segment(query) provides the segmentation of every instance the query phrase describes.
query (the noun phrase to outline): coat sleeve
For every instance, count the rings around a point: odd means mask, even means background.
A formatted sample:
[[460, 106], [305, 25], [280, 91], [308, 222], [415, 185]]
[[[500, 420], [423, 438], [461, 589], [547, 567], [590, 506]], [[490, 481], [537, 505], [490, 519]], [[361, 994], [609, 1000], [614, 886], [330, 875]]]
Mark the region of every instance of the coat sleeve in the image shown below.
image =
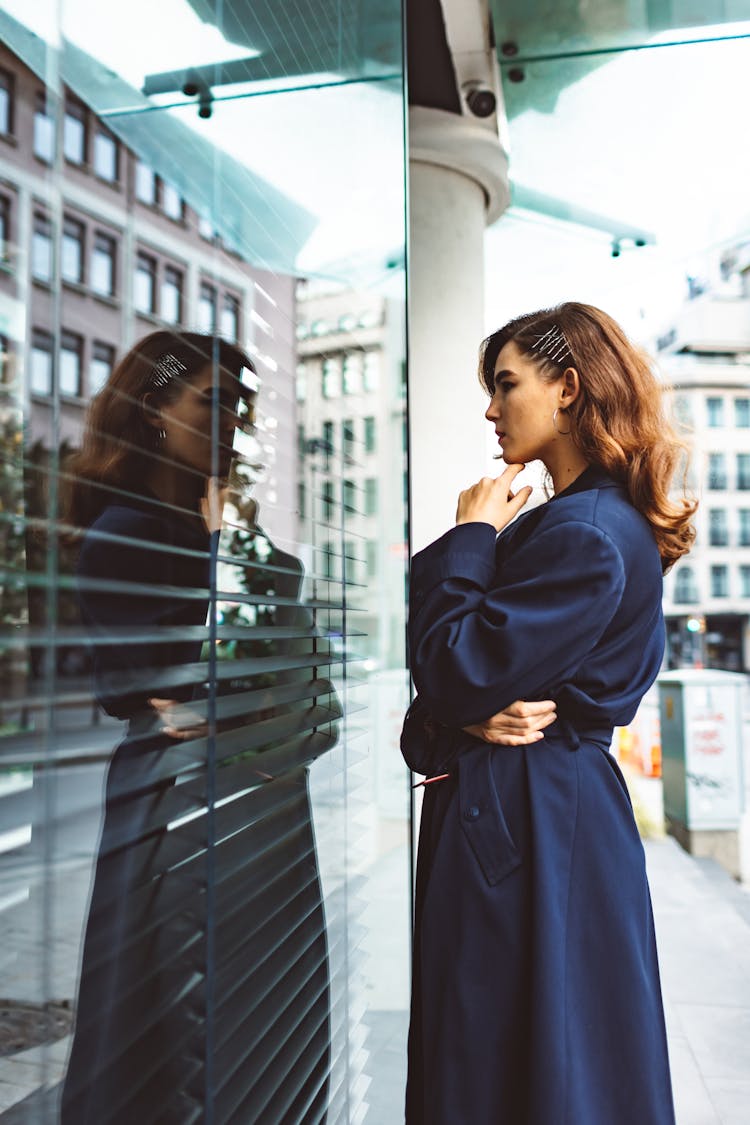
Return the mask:
[[532, 536], [497, 573], [495, 569], [495, 531], [488, 523], [461, 524], [414, 557], [412, 572], [409, 635], [412, 676], [424, 704], [436, 720], [458, 728], [485, 720], [519, 699], [541, 698], [570, 678], [607, 628], [623, 595], [625, 576], [621, 554], [606, 533], [588, 523], [570, 520]]
[[149, 696], [154, 694], [153, 678], [155, 670], [171, 665], [172, 645], [159, 642], [159, 627], [171, 624], [170, 619], [181, 604], [180, 592], [174, 588], [173, 565], [169, 550], [160, 540], [160, 530], [153, 517], [126, 512], [103, 522], [86, 535], [79, 559], [77, 574], [78, 599], [83, 620], [89, 634], [92, 652], [95, 695], [102, 708], [115, 718], [126, 719], [147, 709]]

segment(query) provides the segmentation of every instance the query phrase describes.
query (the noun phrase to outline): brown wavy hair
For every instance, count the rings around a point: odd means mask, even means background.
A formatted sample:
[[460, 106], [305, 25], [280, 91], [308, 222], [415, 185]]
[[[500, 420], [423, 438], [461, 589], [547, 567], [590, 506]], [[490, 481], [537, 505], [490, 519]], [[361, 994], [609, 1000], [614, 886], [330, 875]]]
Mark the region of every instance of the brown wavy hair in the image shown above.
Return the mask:
[[[549, 383], [560, 378], [567, 367], [576, 366], [582, 390], [564, 414], [574, 443], [588, 462], [597, 465], [626, 485], [631, 501], [650, 523], [665, 572], [692, 547], [696, 534], [692, 522], [698, 503], [684, 495], [687, 466], [687, 447], [666, 417], [662, 389], [644, 352], [634, 346], [617, 323], [603, 311], [584, 303], [566, 302], [555, 307], [517, 317], [487, 338], [480, 347], [479, 377], [487, 392], [494, 394], [494, 368], [501, 349], [511, 340], [525, 357], [535, 360], [541, 376]], [[566, 338], [570, 352], [557, 363], [530, 350], [542, 335], [556, 326]], [[670, 499], [670, 486], [680, 469], [684, 496], [678, 500]]]
[[[255, 369], [250, 359], [242, 349], [218, 336], [193, 332], [159, 330], [144, 337], [121, 359], [89, 407], [81, 448], [66, 460], [62, 492], [63, 521], [70, 527], [84, 529], [93, 523], [114, 494], [144, 491], [157, 450], [154, 427], [148, 422], [149, 408], [143, 401], [147, 394], [153, 395], [151, 410], [178, 397], [186, 382], [197, 376], [205, 367], [216, 363], [239, 379], [243, 368]], [[152, 386], [154, 365], [166, 355], [172, 355], [184, 364], [186, 371], [162, 388]], [[251, 389], [240, 382], [237, 390], [246, 397], [251, 397]]]

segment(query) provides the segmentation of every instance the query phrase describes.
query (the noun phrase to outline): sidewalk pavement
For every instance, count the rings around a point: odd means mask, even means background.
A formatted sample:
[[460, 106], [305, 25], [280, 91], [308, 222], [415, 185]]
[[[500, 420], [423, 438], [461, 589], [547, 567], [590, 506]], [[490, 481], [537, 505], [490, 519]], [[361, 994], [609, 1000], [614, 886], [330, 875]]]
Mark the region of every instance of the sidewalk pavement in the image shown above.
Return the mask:
[[750, 890], [740, 886], [712, 860], [696, 860], [686, 854], [672, 838], [648, 840], [645, 845], [655, 916], [676, 1110], [677, 1125], [746, 1125], [750, 1118]]

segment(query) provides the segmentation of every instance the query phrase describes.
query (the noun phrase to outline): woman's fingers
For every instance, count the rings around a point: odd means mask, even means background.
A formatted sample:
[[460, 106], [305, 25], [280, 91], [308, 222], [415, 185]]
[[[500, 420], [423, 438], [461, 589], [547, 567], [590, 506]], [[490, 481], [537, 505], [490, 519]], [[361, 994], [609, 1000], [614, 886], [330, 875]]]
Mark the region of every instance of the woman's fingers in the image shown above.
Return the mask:
[[544, 736], [542, 732], [557, 719], [556, 705], [553, 700], [535, 701], [525, 701], [519, 700], [482, 723], [462, 728], [469, 733], [491, 744], [510, 746], [526, 745], [541, 740]]
[[514, 464], [507, 467], [503, 474], [496, 478], [484, 477], [459, 495], [456, 516], [457, 524], [472, 522], [486, 522], [495, 527], [496, 531], [500, 531], [510, 522], [526, 503], [532, 491], [530, 485], [520, 489], [514, 496], [511, 486], [515, 478], [524, 468], [524, 464]]

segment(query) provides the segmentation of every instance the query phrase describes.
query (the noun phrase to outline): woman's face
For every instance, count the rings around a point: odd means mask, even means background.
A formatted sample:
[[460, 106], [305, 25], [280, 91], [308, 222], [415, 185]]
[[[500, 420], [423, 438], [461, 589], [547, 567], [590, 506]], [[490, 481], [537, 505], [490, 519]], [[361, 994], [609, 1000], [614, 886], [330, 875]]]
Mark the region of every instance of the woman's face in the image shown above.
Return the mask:
[[[185, 382], [176, 398], [160, 408], [160, 424], [166, 435], [159, 449], [161, 455], [171, 461], [190, 468], [205, 476], [215, 475], [228, 477], [232, 459], [235, 430], [239, 422], [237, 411], [239, 401], [236, 378], [221, 370], [217, 396], [214, 368], [208, 363], [196, 376]], [[214, 398], [218, 396], [219, 412], [217, 427], [218, 448], [215, 457], [212, 451], [214, 420]]]
[[[484, 417], [494, 425], [504, 460], [507, 464], [527, 463], [538, 458], [547, 464], [561, 438], [553, 423], [553, 413], [560, 404], [561, 381], [544, 382], [534, 361], [520, 352], [512, 340], [501, 349], [495, 365], [495, 390]], [[567, 429], [563, 414], [560, 428]]]

